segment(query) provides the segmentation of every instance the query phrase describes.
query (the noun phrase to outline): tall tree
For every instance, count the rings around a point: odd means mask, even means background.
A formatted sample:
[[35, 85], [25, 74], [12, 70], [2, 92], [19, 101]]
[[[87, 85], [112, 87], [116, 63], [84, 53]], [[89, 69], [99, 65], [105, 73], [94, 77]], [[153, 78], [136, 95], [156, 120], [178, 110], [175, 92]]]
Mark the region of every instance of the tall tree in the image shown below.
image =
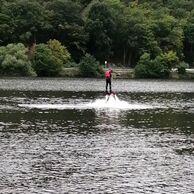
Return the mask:
[[51, 18], [51, 22], [52, 28], [49, 33], [52, 39], [56, 39], [65, 44], [67, 48], [70, 52], [73, 58], [78, 61], [85, 51], [87, 36], [87, 35], [84, 30], [84, 21], [82, 20], [81, 13], [81, 7], [79, 3], [74, 2], [70, 0], [54, 0], [56, 1], [51, 1], [46, 7], [52, 14]]
[[89, 12], [87, 21], [86, 26], [86, 30], [89, 34], [88, 51], [100, 61], [103, 62], [103, 61], [108, 59], [109, 60], [112, 54], [112, 49], [111, 51], [112, 45], [112, 36], [114, 32], [114, 21], [109, 8], [105, 3], [95, 3], [91, 8]]
[[158, 52], [159, 49], [156, 41], [155, 40], [153, 33], [151, 29], [152, 25], [151, 24], [151, 16], [150, 12], [142, 7], [136, 6], [132, 7], [129, 7], [125, 9], [124, 15], [125, 17], [123, 23], [124, 28], [123, 31], [124, 31], [126, 36], [125, 38], [126, 40], [124, 44], [125, 46], [125, 50], [127, 58], [128, 58], [127, 63], [128, 66], [132, 66], [135, 65], [141, 54], [142, 55], [144, 51], [151, 52]]
[[10, 17], [9, 16], [9, 15], [2, 13], [0, 13], [0, 45], [5, 45], [9, 43], [10, 39], [10, 38], [12, 35], [14, 31], [14, 26], [12, 25], [12, 21]]
[[45, 26], [45, 23], [44, 10], [41, 5], [41, 4], [35, 1], [19, 0], [15, 1], [12, 1], [5, 3], [2, 9], [2, 10], [5, 14], [9, 16], [13, 26], [14, 26], [14, 35], [11, 37], [12, 41], [16, 42], [21, 41], [29, 45], [30, 45], [36, 42], [37, 37], [42, 30]]
[[185, 37], [184, 42], [184, 52], [186, 61], [193, 66], [194, 66], [194, 11], [192, 11], [188, 19], [184, 29], [184, 33]]
[[125, 20], [126, 19], [125, 16], [124, 11], [126, 7], [120, 0], [105, 0], [106, 4], [108, 5], [111, 12], [111, 14], [113, 18], [115, 27], [112, 30], [112, 51], [113, 53], [111, 58], [111, 62], [116, 63], [122, 63], [124, 66], [126, 62], [127, 39], [127, 32], [126, 28], [127, 28]]
[[161, 11], [156, 11], [153, 17], [154, 21], [152, 28], [154, 35], [161, 49], [165, 52], [171, 50], [172, 50], [178, 53], [178, 54], [180, 57], [182, 53], [183, 43], [183, 30], [181, 25], [176, 18], [175, 18], [165, 11], [163, 13], [162, 9]]

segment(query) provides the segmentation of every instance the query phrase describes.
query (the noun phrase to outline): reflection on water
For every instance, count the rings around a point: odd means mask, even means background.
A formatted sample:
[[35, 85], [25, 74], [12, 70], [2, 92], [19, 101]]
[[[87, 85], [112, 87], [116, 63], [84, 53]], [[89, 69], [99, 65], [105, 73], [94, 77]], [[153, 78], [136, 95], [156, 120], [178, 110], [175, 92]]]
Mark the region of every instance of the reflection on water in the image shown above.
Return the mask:
[[103, 90], [90, 86], [92, 82], [96, 86], [103, 85], [103, 81], [80, 80], [87, 88], [73, 92], [75, 86], [79, 85], [79, 80], [69, 80], [55, 79], [51, 87], [51, 79], [39, 80], [1, 79], [0, 84], [0, 182], [0, 193], [7, 193], [193, 193], [194, 165], [194, 88], [191, 82], [140, 81], [115, 81], [114, 86], [120, 85], [117, 94], [120, 100], [125, 101], [130, 104], [141, 104], [154, 107], [150, 109], [129, 109], [93, 108], [53, 109], [45, 109], [21, 107], [17, 104], [68, 104], [72, 105], [92, 103], [97, 99], [104, 99]]

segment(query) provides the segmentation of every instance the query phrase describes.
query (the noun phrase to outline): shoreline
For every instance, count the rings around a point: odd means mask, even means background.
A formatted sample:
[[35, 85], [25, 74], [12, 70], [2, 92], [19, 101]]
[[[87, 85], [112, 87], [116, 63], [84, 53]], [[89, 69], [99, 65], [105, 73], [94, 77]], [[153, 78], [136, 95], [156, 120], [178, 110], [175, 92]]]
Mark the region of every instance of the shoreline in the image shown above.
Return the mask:
[[[113, 72], [112, 75], [114, 79], [142, 79], [144, 78], [139, 78], [135, 77], [135, 73], [133, 68], [112, 68]], [[169, 78], [165, 78], [168, 80], [169, 79], [187, 80], [194, 79], [194, 69], [186, 69], [186, 73], [182, 75], [178, 73], [176, 69], [173, 69], [170, 74]], [[60, 74], [61, 77], [65, 77], [80, 78], [82, 77], [80, 73], [78, 68], [77, 67], [73, 67], [71, 68], [64, 68], [62, 72]], [[103, 78], [101, 77], [96, 77], [99, 78]], [[163, 78], [159, 78], [157, 79], [161, 79]], [[152, 78], [155, 79], [157, 78]]]
[[[113, 72], [112, 75], [114, 80], [115, 79], [129, 79], [144, 80], [142, 79], [150, 80], [154, 80], [152, 79], [159, 80], [194, 80], [194, 68], [192, 69], [186, 69], [186, 73], [182, 75], [180, 73], [179, 75], [176, 69], [174, 69], [172, 70], [169, 76], [169, 78], [139, 78], [135, 77], [135, 73], [133, 68], [112, 68]], [[42, 79], [41, 78], [45, 79], [48, 78], [62, 78], [60, 79], [67, 78], [89, 78], [89, 77], [82, 77], [78, 67], [71, 67], [69, 68], [62, 68], [64, 69], [60, 72], [59, 76], [48, 77], [28, 76], [10, 76], [2, 75], [1, 74], [0, 79], [9, 78], [26, 78], [26, 79], [30, 78], [34, 78], [34, 79], [38, 78]], [[104, 79], [104, 76], [99, 76], [95, 77], [90, 77], [91, 78], [102, 79]]]

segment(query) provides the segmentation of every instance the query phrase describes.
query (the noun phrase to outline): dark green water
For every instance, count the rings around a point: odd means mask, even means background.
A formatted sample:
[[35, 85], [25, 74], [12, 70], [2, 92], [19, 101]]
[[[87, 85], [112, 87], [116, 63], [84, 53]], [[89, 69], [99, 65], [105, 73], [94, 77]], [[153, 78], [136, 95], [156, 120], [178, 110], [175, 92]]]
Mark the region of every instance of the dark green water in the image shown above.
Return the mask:
[[[80, 108], [79, 104], [85, 104], [99, 99], [103, 99], [104, 81], [93, 79], [0, 79], [0, 193], [136, 193], [194, 193], [194, 82], [142, 80], [113, 80], [113, 87], [120, 99], [129, 103], [128, 109], [97, 108]], [[23, 107], [17, 106], [20, 104], [59, 104], [74, 105], [74, 108], [52, 109], [44, 109]], [[154, 107], [141, 109], [130, 109], [133, 104], [138, 104]]]

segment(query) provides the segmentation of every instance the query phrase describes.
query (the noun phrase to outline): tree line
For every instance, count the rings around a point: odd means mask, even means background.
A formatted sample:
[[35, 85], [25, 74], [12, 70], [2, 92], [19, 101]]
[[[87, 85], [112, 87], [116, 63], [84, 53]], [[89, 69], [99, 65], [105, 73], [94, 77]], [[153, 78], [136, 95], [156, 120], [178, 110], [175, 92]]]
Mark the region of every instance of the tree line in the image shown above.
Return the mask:
[[[93, 57], [103, 65], [105, 60], [117, 65], [127, 67], [135, 67], [137, 76], [142, 77], [167, 77], [172, 67], [177, 67], [180, 71], [189, 65], [190, 67], [194, 66], [194, 0], [88, 0], [0, 0], [0, 73], [5, 74], [13, 69], [13, 63], [19, 60], [19, 69], [21, 69], [21, 61], [26, 64], [31, 62], [30, 73], [33, 69], [37, 75], [46, 76], [55, 75], [54, 69], [60, 69], [59, 67], [79, 64], [87, 58]], [[44, 68], [50, 68], [49, 64], [55, 63], [59, 64], [52, 67], [52, 71], [47, 72]], [[20, 49], [20, 54], [11, 54], [14, 49]], [[20, 59], [22, 54], [28, 56]], [[51, 55], [53, 59], [48, 59]]]

